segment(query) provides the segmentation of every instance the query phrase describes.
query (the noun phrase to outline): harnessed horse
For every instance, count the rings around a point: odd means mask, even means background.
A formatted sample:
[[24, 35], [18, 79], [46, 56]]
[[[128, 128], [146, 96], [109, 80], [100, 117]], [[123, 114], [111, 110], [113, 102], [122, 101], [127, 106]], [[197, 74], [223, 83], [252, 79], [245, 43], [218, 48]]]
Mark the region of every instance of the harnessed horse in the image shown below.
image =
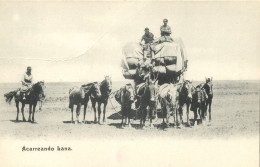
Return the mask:
[[178, 109], [180, 114], [181, 122], [183, 122], [182, 120], [183, 112], [183, 108], [185, 104], [186, 106], [186, 110], [187, 122], [187, 126], [190, 126], [189, 112], [191, 103], [192, 103], [192, 94], [193, 94], [195, 90], [193, 85], [192, 85], [190, 81], [186, 80], [186, 82], [185, 80], [179, 89], [179, 107]]
[[90, 96], [93, 108], [95, 113], [94, 118], [94, 122], [96, 122], [97, 121], [96, 112], [96, 103], [98, 103], [98, 124], [99, 122], [100, 124], [101, 107], [102, 102], [104, 104], [103, 111], [103, 122], [106, 122], [105, 113], [106, 115], [106, 108], [109, 96], [112, 90], [112, 82], [110, 77], [109, 76], [105, 76], [105, 78], [100, 84], [100, 86], [101, 96], [97, 97]]
[[129, 83], [122, 88], [116, 92], [115, 97], [116, 101], [121, 105], [122, 119], [121, 126], [124, 127], [123, 121], [125, 118], [125, 125], [127, 122], [127, 118], [128, 120], [128, 126], [131, 127], [130, 117], [131, 107], [131, 106], [134, 101], [134, 90], [133, 88]]
[[137, 95], [139, 98], [140, 103], [139, 108], [140, 114], [141, 112], [140, 125], [140, 126], [142, 129], [145, 124], [146, 119], [147, 115], [147, 108], [148, 106], [148, 110], [150, 122], [150, 127], [154, 128], [153, 127], [152, 119], [154, 118], [156, 114], [157, 102], [157, 97], [158, 93], [157, 82], [151, 81], [138, 85], [137, 91]]
[[[169, 126], [169, 122], [170, 112], [171, 108], [173, 111], [174, 123], [175, 123], [179, 126], [178, 118], [178, 114], [177, 110], [179, 94], [178, 89], [179, 84], [171, 84], [173, 83], [167, 84], [168, 83], [161, 85], [159, 91], [159, 101], [161, 104], [163, 119], [163, 124], [167, 127]], [[175, 111], [176, 113], [176, 121], [175, 118]], [[165, 124], [165, 120], [166, 118], [166, 122]]]
[[74, 87], [69, 90], [69, 107], [71, 110], [72, 118], [71, 118], [73, 123], [74, 119], [73, 121], [73, 111], [74, 105], [77, 105], [76, 111], [76, 115], [77, 121], [74, 123], [79, 123], [79, 118], [81, 105], [84, 105], [84, 112], [83, 123], [85, 123], [85, 118], [87, 106], [89, 100], [89, 96], [97, 97], [101, 96], [100, 90], [98, 84], [99, 83], [93, 82], [95, 83], [91, 83], [84, 85], [83, 84], [80, 88]]

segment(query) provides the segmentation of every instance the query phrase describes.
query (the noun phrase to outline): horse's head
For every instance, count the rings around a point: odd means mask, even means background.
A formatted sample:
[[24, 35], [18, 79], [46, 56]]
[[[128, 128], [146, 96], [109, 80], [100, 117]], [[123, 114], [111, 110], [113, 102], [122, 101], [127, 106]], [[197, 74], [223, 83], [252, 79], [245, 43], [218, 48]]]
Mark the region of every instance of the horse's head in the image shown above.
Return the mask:
[[178, 85], [176, 84], [170, 84], [169, 89], [167, 93], [167, 98], [170, 102], [171, 101], [172, 104], [176, 104], [178, 96]]
[[157, 81], [150, 81], [148, 85], [147, 86], [148, 88], [150, 101], [156, 101], [158, 96], [158, 86]]
[[38, 93], [38, 95], [40, 99], [40, 100], [44, 100], [45, 98], [45, 88], [46, 88], [44, 84], [44, 81], [40, 81], [36, 83], [32, 86], [32, 88], [37, 95]]
[[126, 93], [127, 97], [131, 103], [132, 102], [133, 102], [135, 97], [134, 90], [131, 84], [127, 84], [125, 88]]
[[93, 82], [95, 83], [92, 83], [92, 86], [90, 91], [91, 95], [95, 98], [97, 98], [101, 96], [100, 86], [97, 82]]
[[184, 81], [183, 86], [183, 88], [187, 93], [188, 98], [192, 99], [190, 98], [192, 98], [192, 94], [194, 91], [193, 86], [189, 80], [185, 80], [187, 81]]
[[212, 77], [210, 78], [206, 78], [206, 83], [209, 87], [210, 88], [209, 91], [209, 95], [212, 95], [213, 93], [213, 78]]
[[112, 89], [112, 82], [111, 77], [107, 76], [105, 76], [105, 78], [101, 83], [101, 88], [102, 94], [104, 92], [108, 95], [111, 93]]

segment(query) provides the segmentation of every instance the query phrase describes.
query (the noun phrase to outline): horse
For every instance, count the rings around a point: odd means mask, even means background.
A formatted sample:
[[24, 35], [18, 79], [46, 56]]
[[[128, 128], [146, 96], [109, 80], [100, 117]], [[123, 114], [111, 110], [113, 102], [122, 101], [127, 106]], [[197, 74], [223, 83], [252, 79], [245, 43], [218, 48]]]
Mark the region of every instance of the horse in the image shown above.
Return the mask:
[[[152, 128], [154, 127], [152, 121], [156, 116], [157, 102], [158, 90], [157, 81], [151, 81], [137, 85], [137, 95], [139, 99], [139, 110], [141, 114], [140, 123], [140, 127], [143, 128], [145, 124], [146, 118], [148, 115], [149, 117], [150, 123], [150, 127]], [[147, 112], [147, 106], [148, 108], [148, 113]], [[149, 113], [149, 116], [148, 114]]]
[[183, 108], [185, 104], [186, 106], [186, 110], [187, 122], [187, 126], [190, 126], [189, 112], [191, 103], [192, 103], [192, 94], [193, 94], [195, 90], [193, 85], [192, 85], [190, 81], [186, 80], [186, 82], [185, 80], [181, 86], [178, 91], [179, 91], [179, 107], [178, 109], [180, 114], [181, 122], [183, 122], [182, 120], [183, 112]]
[[202, 86], [201, 84], [197, 86], [196, 87], [194, 94], [193, 92], [192, 98], [192, 102], [191, 109], [194, 113], [194, 125], [195, 127], [197, 125], [197, 121], [198, 115], [199, 114], [202, 126], [203, 124], [204, 119], [205, 121], [205, 114], [206, 102], [207, 98], [208, 98], [205, 90]]
[[79, 118], [81, 105], [84, 105], [84, 114], [83, 121], [81, 122], [85, 123], [85, 117], [87, 106], [89, 99], [90, 96], [97, 97], [101, 96], [100, 90], [97, 82], [93, 82], [93, 83], [86, 84], [81, 86], [80, 88], [76, 87], [71, 88], [69, 91], [69, 107], [71, 110], [72, 117], [71, 118], [72, 122], [74, 121], [73, 118], [73, 113], [74, 105], [77, 105], [76, 111], [76, 115], [77, 121], [75, 121], [75, 124], [79, 123]]
[[213, 79], [208, 78], [207, 80], [206, 78], [206, 82], [203, 87], [205, 90], [207, 94], [208, 98], [206, 102], [205, 116], [207, 116], [207, 109], [209, 113], [209, 123], [211, 120], [211, 107], [213, 96]]
[[26, 120], [24, 116], [24, 110], [25, 104], [29, 104], [29, 115], [28, 122], [30, 122], [34, 123], [35, 121], [34, 117], [35, 111], [36, 105], [37, 107], [37, 103], [40, 99], [44, 99], [45, 97], [44, 89], [45, 91], [44, 81], [40, 81], [32, 85], [32, 87], [28, 89], [28, 93], [26, 93], [25, 100], [22, 96], [22, 94], [18, 94], [19, 89], [15, 91], [12, 91], [8, 93], [4, 94], [5, 99], [6, 97], [6, 102], [8, 102], [10, 103], [14, 96], [17, 110], [17, 114], [16, 121], [19, 121], [19, 102], [23, 103], [22, 104], [21, 110], [23, 118], [24, 123]]
[[127, 122], [127, 118], [128, 120], [128, 127], [131, 127], [130, 115], [132, 103], [134, 102], [134, 90], [131, 84], [127, 84], [115, 93], [115, 98], [117, 102], [121, 105], [122, 119], [121, 126], [124, 127], [123, 121], [125, 118], [125, 125]]
[[106, 108], [108, 100], [109, 97], [112, 90], [112, 84], [111, 77], [107, 76], [105, 76], [105, 78], [100, 84], [100, 86], [101, 96], [97, 97], [90, 96], [93, 108], [95, 113], [94, 117], [94, 121], [95, 123], [97, 122], [96, 111], [96, 103], [98, 103], [98, 123], [100, 124], [101, 107], [102, 102], [104, 104], [103, 111], [103, 123], [106, 122], [105, 113], [106, 115]]

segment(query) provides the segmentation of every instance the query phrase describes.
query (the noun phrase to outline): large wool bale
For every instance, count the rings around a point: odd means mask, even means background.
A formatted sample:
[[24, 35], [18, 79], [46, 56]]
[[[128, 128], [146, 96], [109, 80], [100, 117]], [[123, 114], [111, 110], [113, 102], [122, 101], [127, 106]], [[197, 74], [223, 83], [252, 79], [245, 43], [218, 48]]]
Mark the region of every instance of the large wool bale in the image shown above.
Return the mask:
[[138, 65], [139, 59], [135, 57], [127, 57], [126, 60], [128, 64], [129, 69], [136, 69]]
[[159, 72], [161, 74], [166, 74], [166, 70], [165, 66], [156, 66], [153, 68], [155, 72]]
[[[156, 49], [160, 48], [160, 51], [155, 54], [155, 66], [162, 65], [162, 64], [165, 65], [166, 69], [166, 72], [173, 73], [178, 72], [182, 70], [184, 64], [183, 62], [183, 58], [180, 45], [179, 44], [174, 42], [170, 43], [169, 42], [165, 42], [158, 45], [161, 45]], [[163, 62], [162, 60], [163, 58]]]
[[132, 70], [128, 70], [123, 72], [123, 76], [127, 79], [134, 79], [136, 76], [136, 69]]

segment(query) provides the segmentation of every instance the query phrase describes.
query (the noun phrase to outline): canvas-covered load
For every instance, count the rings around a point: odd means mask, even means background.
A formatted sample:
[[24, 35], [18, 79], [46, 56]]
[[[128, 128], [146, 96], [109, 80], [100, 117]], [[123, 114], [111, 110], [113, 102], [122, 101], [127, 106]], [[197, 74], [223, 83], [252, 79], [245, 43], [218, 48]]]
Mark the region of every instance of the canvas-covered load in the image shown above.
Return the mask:
[[155, 51], [155, 57], [154, 55], [155, 61], [155, 65], [154, 70], [157, 72], [165, 74], [181, 73], [184, 67], [184, 62], [186, 58], [185, 57], [183, 49], [179, 43], [175, 42], [169, 43], [170, 42], [166, 42], [155, 45], [152, 49]]
[[[150, 47], [154, 52], [155, 65], [153, 68], [154, 72], [168, 76], [170, 76], [182, 73], [184, 70], [184, 63], [187, 59], [183, 44], [181, 39], [180, 38], [176, 38], [175, 37], [174, 42], [165, 42], [158, 44], [154, 44]], [[123, 76], [127, 79], [135, 79], [137, 72], [138, 63], [142, 62], [143, 60], [143, 48], [137, 43], [127, 43], [123, 48], [123, 57], [122, 62], [123, 72]]]

